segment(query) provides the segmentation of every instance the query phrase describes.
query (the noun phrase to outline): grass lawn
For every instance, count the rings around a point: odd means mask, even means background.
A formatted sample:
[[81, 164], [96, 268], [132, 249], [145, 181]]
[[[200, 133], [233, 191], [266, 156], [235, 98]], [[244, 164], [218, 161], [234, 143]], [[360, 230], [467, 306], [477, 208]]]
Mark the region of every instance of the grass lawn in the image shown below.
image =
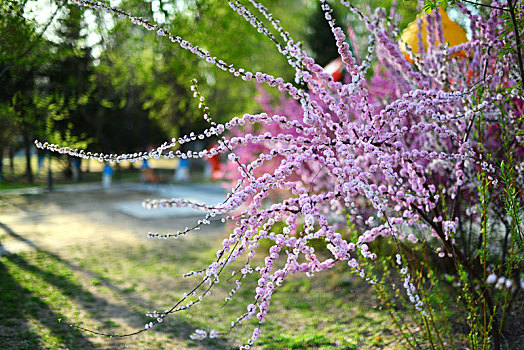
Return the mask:
[[[31, 161], [34, 176], [34, 180], [31, 185], [25, 176], [26, 166], [25, 158], [16, 156], [12, 170], [8, 159], [4, 159], [3, 176], [0, 182], [0, 191], [5, 190], [34, 187], [46, 187], [48, 179], [47, 176], [47, 157], [44, 163], [44, 167], [38, 171], [38, 161], [36, 156], [32, 156]], [[92, 160], [88, 161], [84, 160], [81, 167], [82, 171], [79, 182], [86, 183], [101, 182], [102, 176], [103, 164]], [[140, 168], [141, 162], [133, 163], [133, 168], [129, 162], [122, 162], [119, 169], [116, 170], [113, 177], [113, 181], [117, 182], [124, 181], [139, 181], [140, 177]], [[157, 160], [153, 159], [148, 162], [156, 173], [167, 179], [171, 179], [177, 164], [174, 160], [159, 159]], [[53, 184], [57, 185], [74, 183], [71, 178], [64, 176], [64, 170], [67, 166], [64, 156], [62, 160], [53, 159], [52, 164]], [[195, 169], [195, 176], [202, 177], [201, 171]]]
[[[34, 175], [34, 179], [32, 184], [28, 182], [24, 172], [21, 169], [15, 168], [15, 172], [12, 172], [8, 169], [4, 168], [2, 181], [0, 181], [0, 191], [5, 190], [36, 187], [47, 188], [48, 179], [46, 170]], [[65, 176], [63, 172], [63, 168], [58, 165], [53, 170], [53, 185], [64, 185], [76, 183], [100, 183], [102, 178], [102, 171], [96, 167], [88, 172], [83, 172], [79, 181], [75, 182], [71, 179]], [[116, 171], [113, 177], [113, 181], [117, 182], [124, 181], [139, 181], [140, 177], [140, 169], [135, 169], [123, 168], [117, 171]]]
[[[31, 161], [33, 172], [33, 183], [29, 183], [25, 174], [25, 158], [19, 157], [15, 158], [14, 165], [12, 170], [8, 160], [4, 159], [4, 165], [0, 182], [0, 191], [27, 188], [47, 188], [48, 184], [47, 169], [47, 158], [44, 164], [43, 168], [38, 171], [38, 161], [36, 156], [32, 156]], [[80, 178], [76, 183], [69, 177], [65, 175], [64, 171], [68, 166], [64, 155], [61, 160], [53, 159], [52, 163], [52, 168], [53, 186], [83, 183], [101, 183], [102, 177], [103, 164], [92, 160], [82, 162]], [[125, 182], [137, 182], [141, 181], [141, 174], [140, 167], [142, 163], [138, 162], [133, 163], [127, 162], [122, 162], [115, 170], [112, 179], [114, 183]], [[156, 174], [168, 182], [172, 181], [175, 170], [177, 166], [177, 161], [169, 159], [150, 159], [149, 164]], [[203, 176], [203, 163], [196, 160], [191, 169], [191, 176], [192, 182], [208, 182]]]
[[[250, 322], [222, 339], [197, 343], [187, 337], [198, 327], [223, 329], [251, 303], [254, 280], [249, 281], [228, 305], [223, 306], [223, 298], [232, 284], [224, 280], [208, 300], [193, 310], [170, 318], [152, 331], [139, 336], [120, 339], [106, 338], [82, 332], [67, 325], [74, 322], [93, 330], [107, 332], [127, 332], [140, 328], [149, 320], [143, 315], [149, 310], [166, 308], [191, 287], [193, 281], [179, 277], [185, 270], [196, 269], [209, 261], [213, 254], [208, 244], [195, 242], [190, 250], [148, 248], [132, 246], [94, 250], [78, 247], [74, 253], [73, 263], [48, 252], [36, 251], [0, 257], [0, 304], [4, 306], [0, 310], [0, 337], [7, 349], [55, 349], [62, 348], [79, 349], [132, 348], [136, 349], [197, 348], [229, 349], [248, 337], [254, 323]], [[309, 279], [294, 278], [275, 294], [270, 315], [263, 327], [263, 335], [259, 342], [260, 348], [267, 349], [361, 349], [394, 348], [395, 332], [391, 330], [388, 316], [377, 307], [377, 302], [362, 283], [339, 269], [324, 276], [320, 275]]]
[[[175, 228], [173, 222], [139, 220], [111, 211], [110, 200], [122, 201], [118, 194], [101, 192], [84, 194], [68, 193], [54, 193], [36, 196], [20, 196], [4, 201], [0, 215], [0, 245], [14, 239], [31, 243], [32, 249], [0, 257], [0, 349], [225, 349], [236, 348], [249, 338], [256, 323], [254, 318], [221, 338], [199, 342], [192, 341], [189, 336], [196, 328], [225, 330], [253, 301], [256, 276], [246, 280], [231, 302], [224, 304], [224, 299], [236, 283], [227, 277], [244, 262], [224, 271], [220, 283], [202, 303], [191, 310], [173, 315], [152, 330], [133, 337], [111, 338], [84, 332], [68, 325], [75, 324], [98, 332], [126, 333], [141, 329], [151, 320], [144, 315], [148, 311], [168, 309], [199, 280], [181, 277], [185, 272], [202, 268], [214, 260], [215, 252], [225, 235], [223, 227], [217, 227], [212, 233], [199, 232], [182, 240], [158, 241], [143, 238], [143, 232], [160, 225], [160, 229]], [[381, 307], [373, 291], [364, 281], [348, 272], [345, 264], [328, 271], [308, 278], [303, 275], [295, 275], [277, 291], [271, 301], [270, 313], [262, 327], [262, 335], [255, 348], [268, 349], [406, 349], [388, 314]]]

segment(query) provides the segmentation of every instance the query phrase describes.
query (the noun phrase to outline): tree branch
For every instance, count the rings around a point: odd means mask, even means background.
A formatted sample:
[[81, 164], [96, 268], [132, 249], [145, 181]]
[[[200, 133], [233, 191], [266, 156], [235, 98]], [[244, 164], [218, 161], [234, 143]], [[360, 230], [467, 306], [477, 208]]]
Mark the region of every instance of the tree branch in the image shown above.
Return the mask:
[[508, 0], [508, 2], [509, 10], [513, 26], [513, 30], [515, 35], [516, 45], [516, 50], [518, 62], [519, 69], [521, 77], [521, 83], [524, 84], [524, 69], [522, 59], [521, 46], [521, 42], [518, 25], [516, 20], [515, 13], [514, 3], [510, 0]]
[[57, 8], [47, 23], [42, 30], [31, 43], [27, 49], [10, 63], [11, 64], [6, 65], [0, 72], [0, 78], [14, 65], [17, 60], [27, 55], [34, 47], [38, 40], [40, 40], [51, 24], [56, 16], [59, 10], [64, 4], [63, 3], [61, 4], [57, 4]]
[[474, 5], [496, 9], [504, 11], [510, 11], [510, 10], [506, 8], [489, 5], [480, 3], [477, 3], [472, 1], [466, 0], [461, 0], [464, 2]]

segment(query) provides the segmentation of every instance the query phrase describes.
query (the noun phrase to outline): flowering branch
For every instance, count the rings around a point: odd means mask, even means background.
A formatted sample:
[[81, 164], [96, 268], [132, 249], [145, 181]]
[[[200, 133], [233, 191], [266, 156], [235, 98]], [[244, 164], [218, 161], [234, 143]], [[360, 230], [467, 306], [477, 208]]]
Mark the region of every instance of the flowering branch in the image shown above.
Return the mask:
[[[217, 252], [217, 259], [205, 268], [184, 275], [201, 279], [194, 288], [164, 313], [147, 313], [156, 319], [146, 324], [144, 329], [124, 336], [140, 333], [161, 323], [170, 314], [191, 308], [207, 297], [223, 272], [241, 258], [245, 262], [225, 303], [229, 302], [248, 274], [259, 275], [253, 301], [225, 332], [197, 330], [191, 338], [198, 339], [225, 334], [244, 321], [256, 317], [260, 325], [265, 322], [273, 295], [289, 276], [300, 272], [309, 276], [343, 263], [371, 284], [380, 283], [362, 266], [384, 256], [373, 245], [379, 239], [393, 241], [400, 253], [400, 243], [419, 244], [429, 249], [434, 256], [451, 259], [466, 283], [481, 281], [482, 288], [473, 292], [485, 304], [485, 314], [489, 315], [494, 345], [500, 344], [500, 319], [495, 309], [496, 302], [485, 284], [487, 256], [469, 257], [455, 236], [463, 218], [458, 216], [459, 198], [467, 200], [466, 205], [475, 206], [476, 190], [500, 187], [493, 150], [500, 146], [494, 129], [481, 122], [487, 117], [496, 125], [509, 114], [513, 126], [517, 123], [522, 96], [511, 77], [511, 55], [499, 59], [497, 55], [506, 43], [499, 39], [502, 9], [494, 8], [488, 19], [472, 14], [464, 7], [458, 8], [471, 18], [472, 40], [451, 48], [446, 45], [441, 14], [436, 11], [427, 19], [427, 50], [422, 42], [415, 57], [411, 48], [404, 53], [393, 35], [384, 10], [367, 16], [347, 1], [340, 1], [364, 22], [370, 32], [368, 54], [359, 64], [349, 49], [344, 32], [334, 22], [329, 4], [321, 0], [321, 7], [336, 40], [338, 51], [347, 73], [344, 82], [337, 82], [307, 55], [263, 6], [254, 0], [249, 1], [280, 35], [284, 44], [246, 7], [238, 1], [229, 1], [230, 7], [275, 44], [295, 71], [295, 83], [308, 85], [308, 90], [298, 88], [292, 83], [261, 72], [254, 73], [233, 66], [155, 24], [99, 2], [88, 0], [74, 0], [77, 5], [108, 11], [158, 34], [219, 68], [245, 80], [276, 88], [287, 95], [280, 107], [266, 107], [266, 112], [236, 117], [223, 124], [213, 121], [194, 81], [192, 90], [209, 128], [199, 135], [193, 133], [169, 140], [152, 151], [121, 155], [94, 153], [36, 141], [37, 147], [84, 158], [113, 162], [130, 161], [152, 158], [202, 158], [228, 153], [228, 172], [237, 182], [223, 203], [211, 206], [177, 198], [145, 201], [145, 207], [191, 207], [206, 213], [195, 225], [173, 233], [148, 233], [151, 238], [179, 238], [219, 217], [236, 225]], [[403, 267], [400, 271], [407, 297], [427, 328], [432, 312], [411, 274]], [[216, 147], [198, 152], [182, 152], [176, 147], [185, 143], [217, 136], [221, 139]], [[269, 252], [257, 267], [253, 259], [262, 239], [270, 241]], [[326, 257], [317, 253], [312, 242], [319, 239], [325, 242]], [[371, 63], [375, 58], [384, 69], [367, 78]], [[262, 334], [258, 326], [243, 348], [249, 348]], [[342, 217], [356, 227], [358, 234], [351, 238]], [[417, 236], [412, 229], [416, 224], [424, 230]], [[488, 213], [484, 210], [480, 220], [485, 224]]]

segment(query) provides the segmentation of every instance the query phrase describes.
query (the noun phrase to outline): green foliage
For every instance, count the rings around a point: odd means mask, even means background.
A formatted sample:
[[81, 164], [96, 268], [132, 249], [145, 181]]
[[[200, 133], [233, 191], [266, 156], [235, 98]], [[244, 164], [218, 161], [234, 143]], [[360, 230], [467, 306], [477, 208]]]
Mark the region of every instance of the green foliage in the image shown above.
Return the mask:
[[[70, 4], [61, 8], [49, 23], [38, 23], [28, 19], [29, 8], [22, 3], [9, 0], [3, 0], [0, 43], [0, 71], [6, 70], [10, 83], [0, 87], [0, 124], [6, 126], [0, 136], [0, 142], [5, 145], [18, 134], [26, 134], [30, 140], [37, 138], [56, 143], [79, 147], [87, 145], [94, 151], [117, 152], [129, 152], [146, 149], [148, 145], [157, 144], [169, 137], [174, 137], [191, 132], [199, 133], [207, 126], [196, 109], [189, 89], [191, 80], [198, 80], [217, 121], [224, 121], [247, 111], [258, 112], [254, 85], [244, 84], [242, 80], [200, 61], [193, 55], [153, 35], [134, 30], [129, 23], [97, 15], [96, 22], [86, 22], [86, 12]], [[164, 0], [144, 7], [141, 1], [126, 1], [126, 10], [159, 22], [173, 33], [188, 39], [228, 62], [255, 71], [264, 71], [293, 81], [294, 73], [271, 41], [261, 36], [242, 17], [233, 15], [231, 9], [221, 0], [181, 2], [172, 0]], [[312, 12], [319, 10], [316, 2], [271, 0], [264, 3], [298, 41], [311, 37], [312, 27], [324, 25], [323, 38], [332, 38], [325, 20], [319, 16], [312, 17]], [[95, 44], [87, 39], [87, 32], [104, 38]], [[332, 51], [326, 61], [337, 56], [336, 50], [332, 44]], [[52, 41], [42, 34], [55, 30]], [[20, 93], [16, 105], [12, 105], [15, 91]], [[309, 50], [315, 43], [328, 40], [309, 40]], [[20, 95], [28, 98], [22, 110]], [[308, 23], [308, 18], [318, 18], [318, 23]], [[9, 115], [17, 115], [17, 126]], [[346, 17], [339, 22], [345, 28]]]
[[427, 13], [428, 13], [440, 7], [444, 7], [445, 8], [450, 5], [455, 5], [457, 1], [458, 0], [426, 0], [423, 6], [423, 10]]
[[[310, 16], [308, 20], [308, 30], [306, 43], [311, 50], [311, 54], [317, 63], [322, 66], [326, 66], [331, 61], [339, 56], [338, 49], [334, 37], [326, 19], [324, 17], [324, 13], [321, 7], [321, 3], [319, 1], [315, 8], [315, 10]], [[336, 11], [333, 11], [332, 16], [335, 20], [336, 25], [340, 26], [341, 28], [345, 28], [345, 24], [339, 19]]]

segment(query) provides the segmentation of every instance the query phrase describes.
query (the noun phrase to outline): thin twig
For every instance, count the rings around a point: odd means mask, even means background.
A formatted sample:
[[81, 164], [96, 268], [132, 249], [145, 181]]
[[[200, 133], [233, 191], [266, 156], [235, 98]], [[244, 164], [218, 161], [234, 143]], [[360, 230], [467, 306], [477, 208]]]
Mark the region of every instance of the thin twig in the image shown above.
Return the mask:
[[510, 0], [508, 0], [508, 2], [509, 10], [513, 26], [513, 30], [515, 35], [516, 45], [516, 50], [518, 62], [519, 69], [521, 77], [521, 83], [524, 84], [524, 69], [522, 59], [521, 46], [521, 42], [518, 25], [516, 21], [514, 3]]
[[509, 9], [502, 7], [495, 6], [486, 4], [478, 3], [472, 1], [466, 0], [461, 0], [464, 2], [474, 5], [479, 6], [486, 7], [494, 9], [496, 9], [504, 11], [510, 11]]

